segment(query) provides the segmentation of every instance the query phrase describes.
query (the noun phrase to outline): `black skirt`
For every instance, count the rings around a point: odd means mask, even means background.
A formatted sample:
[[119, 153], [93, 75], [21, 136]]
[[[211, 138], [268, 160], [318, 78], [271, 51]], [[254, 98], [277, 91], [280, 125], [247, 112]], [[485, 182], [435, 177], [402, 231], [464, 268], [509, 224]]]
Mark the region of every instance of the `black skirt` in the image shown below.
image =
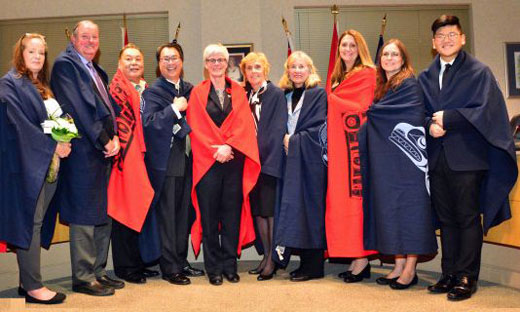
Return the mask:
[[250, 199], [251, 211], [253, 216], [272, 217], [274, 216], [274, 209], [275, 203], [277, 182], [277, 178], [263, 173], [261, 173], [258, 179], [257, 183], [253, 189], [250, 194]]

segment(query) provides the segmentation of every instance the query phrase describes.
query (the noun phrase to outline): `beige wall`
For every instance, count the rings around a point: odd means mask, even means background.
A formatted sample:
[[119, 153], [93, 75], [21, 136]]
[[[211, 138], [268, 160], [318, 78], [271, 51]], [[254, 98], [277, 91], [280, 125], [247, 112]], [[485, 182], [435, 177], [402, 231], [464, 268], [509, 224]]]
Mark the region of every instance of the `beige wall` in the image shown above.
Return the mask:
[[[13, 19], [108, 14], [158, 12], [168, 11], [171, 37], [178, 22], [182, 22], [182, 29], [180, 39], [186, 54], [185, 66], [187, 79], [196, 83], [202, 79], [202, 50], [206, 44], [218, 41], [225, 43], [254, 43], [255, 50], [265, 52], [273, 65], [271, 78], [275, 81], [280, 77], [286, 54], [286, 42], [280, 21], [282, 14], [286, 18], [290, 26], [294, 26], [293, 7], [298, 6], [329, 6], [335, 3], [339, 5], [359, 5], [361, 1], [355, 0], [321, 1], [317, 0], [288, 0], [284, 1], [270, 0], [244, 0], [240, 1], [188, 0], [177, 1], [155, 0], [136, 0], [114, 1], [97, 0], [83, 1], [57, 0], [26, 0], [22, 1], [0, 0], [0, 20]], [[475, 56], [491, 67], [505, 94], [504, 49], [503, 42], [520, 42], [520, 0], [400, 0], [394, 1], [364, 0], [362, 5], [401, 5], [464, 4], [470, 4], [474, 32], [469, 34], [473, 39]], [[486, 280], [498, 282], [520, 288], [520, 250], [485, 244], [483, 257], [482, 276]], [[520, 99], [508, 99], [507, 102], [510, 115], [520, 113]], [[434, 270], [439, 270], [438, 258], [426, 266]], [[0, 256], [0, 263], [6, 261], [4, 256]]]

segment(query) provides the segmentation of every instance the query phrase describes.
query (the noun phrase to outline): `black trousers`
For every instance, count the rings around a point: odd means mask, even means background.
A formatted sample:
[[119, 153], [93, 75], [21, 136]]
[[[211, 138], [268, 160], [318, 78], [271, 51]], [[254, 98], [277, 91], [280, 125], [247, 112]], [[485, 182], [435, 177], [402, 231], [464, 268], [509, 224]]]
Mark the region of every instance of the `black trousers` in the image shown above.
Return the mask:
[[453, 171], [449, 167], [443, 151], [442, 151], [436, 166], [431, 172], [431, 190], [433, 206], [440, 222], [442, 254], [442, 274], [454, 274], [458, 276], [467, 276], [477, 280], [479, 276], [483, 235], [479, 205], [480, 186], [486, 171]]
[[159, 260], [160, 269], [163, 275], [167, 275], [177, 273], [181, 273], [183, 268], [189, 265], [187, 261], [188, 247], [188, 236], [189, 226], [188, 222], [189, 210], [189, 195], [190, 187], [188, 174], [181, 177], [171, 176], [166, 176], [158, 203], [156, 207], [161, 243], [161, 256]]
[[112, 220], [112, 231], [111, 235], [112, 243], [112, 256], [114, 268], [114, 272], [118, 277], [123, 278], [129, 275], [141, 272], [145, 267], [140, 255], [138, 239], [139, 233], [131, 229], [115, 220]]
[[222, 163], [216, 162], [208, 171], [196, 186], [197, 195], [201, 216], [203, 252], [205, 267], [209, 275], [215, 275], [225, 273], [236, 273], [237, 269], [237, 251], [239, 240], [240, 223], [243, 198], [242, 185], [244, 161], [245, 157], [241, 154], [235, 151], [235, 158], [227, 163]]
[[301, 274], [306, 275], [313, 277], [324, 277], [324, 250], [320, 249], [298, 249], [300, 252], [300, 265], [299, 269]]

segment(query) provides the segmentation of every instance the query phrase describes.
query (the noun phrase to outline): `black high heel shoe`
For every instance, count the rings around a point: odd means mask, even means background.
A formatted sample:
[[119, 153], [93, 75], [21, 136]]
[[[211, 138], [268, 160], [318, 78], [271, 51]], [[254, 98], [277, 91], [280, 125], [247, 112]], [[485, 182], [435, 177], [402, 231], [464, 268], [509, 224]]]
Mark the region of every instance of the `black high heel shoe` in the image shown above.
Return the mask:
[[352, 273], [344, 278], [344, 282], [349, 283], [353, 283], [362, 281], [365, 278], [370, 278], [371, 274], [371, 267], [369, 262], [365, 267], [360, 273], [356, 274], [354, 274]]
[[380, 277], [376, 279], [376, 283], [379, 285], [388, 285], [394, 281], [398, 281], [397, 280], [399, 277], [392, 278]]
[[257, 281], [264, 281], [269, 280], [273, 278], [277, 271], [277, 268], [276, 268], [269, 274], [265, 275], [261, 273], [260, 273], [257, 278]]
[[416, 274], [409, 284], [402, 284], [400, 283], [396, 280], [391, 282], [389, 285], [392, 289], [399, 290], [403, 290], [409, 288], [409, 287], [417, 284], [418, 282], [418, 277]]
[[253, 269], [252, 269], [248, 271], [249, 274], [254, 275], [258, 275], [262, 272], [263, 268], [258, 267]]

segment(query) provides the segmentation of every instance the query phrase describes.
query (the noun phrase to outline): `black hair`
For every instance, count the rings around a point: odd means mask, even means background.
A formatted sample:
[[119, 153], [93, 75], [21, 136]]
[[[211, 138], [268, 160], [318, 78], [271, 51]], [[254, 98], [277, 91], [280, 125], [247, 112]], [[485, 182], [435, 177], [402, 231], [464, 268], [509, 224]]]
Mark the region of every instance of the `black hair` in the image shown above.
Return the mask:
[[431, 29], [434, 37], [436, 32], [439, 28], [446, 26], [456, 26], [461, 33], [463, 32], [458, 17], [453, 15], [449, 15], [443, 14], [432, 23]]

